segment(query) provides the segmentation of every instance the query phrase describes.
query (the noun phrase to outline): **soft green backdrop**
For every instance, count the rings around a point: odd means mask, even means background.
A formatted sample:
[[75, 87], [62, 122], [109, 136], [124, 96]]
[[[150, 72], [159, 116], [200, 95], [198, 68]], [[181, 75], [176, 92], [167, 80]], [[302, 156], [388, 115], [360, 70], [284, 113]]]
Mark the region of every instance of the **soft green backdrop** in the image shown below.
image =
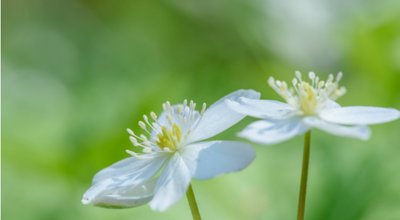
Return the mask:
[[[400, 0], [369, 1], [271, 0], [162, 0], [158, 1], [52, 0], [2, 0], [2, 216], [4, 220], [137, 219], [190, 219], [190, 213], [185, 198], [164, 213], [155, 213], [147, 206], [123, 210], [114, 210], [83, 206], [80, 201], [83, 193], [89, 186], [93, 175], [99, 170], [127, 156], [124, 150], [130, 148], [126, 127], [138, 130], [137, 122], [144, 113], [159, 112], [163, 101], [180, 102], [186, 98], [210, 104], [229, 92], [241, 88], [253, 88], [261, 92], [263, 98], [279, 98], [265, 83], [269, 75], [289, 81], [295, 70], [314, 71], [326, 77], [328, 73], [345, 72], [342, 84], [347, 87], [349, 93], [338, 101], [344, 105], [370, 105], [400, 108]], [[400, 219], [400, 122], [374, 126], [372, 138], [368, 142], [331, 136], [318, 131], [313, 133], [306, 217], [310, 220], [393, 220]], [[193, 185], [204, 219], [272, 219], [295, 219], [302, 152], [302, 136], [270, 147], [257, 146], [257, 160], [242, 172], [219, 177], [209, 181], [194, 181]], [[249, 118], [216, 138], [223, 139], [237, 139], [234, 134], [254, 119]]]

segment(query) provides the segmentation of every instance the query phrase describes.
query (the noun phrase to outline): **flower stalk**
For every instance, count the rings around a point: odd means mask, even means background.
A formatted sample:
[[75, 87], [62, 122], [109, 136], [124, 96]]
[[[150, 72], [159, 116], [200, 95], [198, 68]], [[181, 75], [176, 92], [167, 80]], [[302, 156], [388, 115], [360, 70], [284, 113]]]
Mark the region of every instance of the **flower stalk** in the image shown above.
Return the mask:
[[310, 153], [310, 145], [311, 131], [309, 131], [305, 133], [304, 146], [303, 158], [302, 167], [301, 179], [299, 196], [298, 209], [298, 215], [297, 219], [299, 220], [303, 220], [304, 218], [305, 209], [305, 205], [307, 186], [308, 172]]
[[193, 220], [201, 220], [201, 216], [199, 210], [195, 197], [193, 189], [191, 184], [190, 184], [186, 193], [186, 195], [191, 211]]

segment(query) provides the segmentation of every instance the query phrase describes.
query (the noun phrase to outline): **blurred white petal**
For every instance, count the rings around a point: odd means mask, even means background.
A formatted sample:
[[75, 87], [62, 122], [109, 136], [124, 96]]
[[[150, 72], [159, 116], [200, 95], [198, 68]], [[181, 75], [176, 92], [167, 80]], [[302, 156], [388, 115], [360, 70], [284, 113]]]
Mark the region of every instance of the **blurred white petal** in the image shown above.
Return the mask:
[[158, 211], [164, 211], [177, 201], [185, 194], [191, 179], [191, 175], [189, 169], [179, 154], [180, 153], [175, 153], [173, 157], [170, 160], [166, 168], [162, 172], [157, 182], [156, 187], [154, 191], [154, 197], [150, 203], [151, 209]]
[[261, 144], [272, 144], [282, 142], [291, 138], [297, 135], [300, 135], [304, 133], [308, 130], [308, 126], [302, 123], [300, 119], [294, 117], [286, 120], [272, 121], [261, 120], [252, 123], [239, 133], [239, 136]]
[[310, 126], [311, 127], [317, 128], [326, 132], [330, 133], [334, 135], [348, 137], [356, 138], [364, 140], [368, 139], [370, 135], [370, 131], [368, 127], [360, 125], [356, 126], [346, 126], [327, 122], [315, 117], [308, 117], [303, 119], [304, 123]]
[[242, 170], [248, 166], [255, 158], [255, 152], [250, 145], [239, 142], [231, 141], [211, 141], [209, 142], [201, 142], [190, 145], [183, 149], [182, 157], [191, 170], [193, 178], [202, 179], [209, 179], [223, 174]]
[[345, 107], [328, 109], [320, 112], [319, 116], [324, 120], [329, 122], [347, 125], [359, 125], [376, 124], [383, 123], [395, 120], [400, 118], [400, 113], [398, 110], [390, 108], [373, 107], [361, 106], [354, 106], [350, 107]]
[[205, 112], [203, 116], [195, 127], [193, 128], [192, 132], [188, 138], [188, 142], [192, 143], [196, 141], [203, 140], [212, 137], [229, 128], [241, 120], [246, 116], [235, 111], [228, 107], [226, 100], [237, 100], [241, 97], [246, 97], [252, 99], [259, 99], [260, 95], [259, 93], [253, 90], [238, 90], [233, 92], [222, 98], [218, 101], [209, 107]]
[[226, 101], [229, 107], [238, 112], [243, 114], [258, 118], [269, 119], [275, 119], [280, 120], [285, 119], [289, 117], [294, 114], [295, 109], [289, 105], [285, 103], [273, 100], [258, 100], [245, 98], [241, 98], [237, 101], [229, 100]]

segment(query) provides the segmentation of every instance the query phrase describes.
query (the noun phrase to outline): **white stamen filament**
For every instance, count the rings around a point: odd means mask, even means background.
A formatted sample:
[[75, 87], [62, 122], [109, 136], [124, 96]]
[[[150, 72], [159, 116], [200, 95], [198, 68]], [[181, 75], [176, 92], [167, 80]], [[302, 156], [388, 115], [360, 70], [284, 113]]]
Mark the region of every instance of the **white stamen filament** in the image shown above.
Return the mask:
[[136, 152], [126, 149], [128, 150], [125, 150], [127, 153], [134, 157], [139, 157], [139, 156]]
[[127, 128], [127, 132], [131, 135], [134, 136], [134, 133], [131, 129]]
[[196, 103], [191, 100], [190, 101], [184, 100], [183, 105], [172, 107], [169, 101], [166, 101], [162, 106], [164, 110], [163, 116], [166, 120], [166, 124], [160, 124], [158, 120], [158, 116], [153, 112], [150, 113], [150, 117], [143, 115], [143, 121], [138, 122], [139, 127], [147, 133], [150, 138], [143, 134], [137, 135], [129, 128], [127, 130], [130, 136], [129, 138], [134, 146], [142, 148], [141, 153], [137, 153], [132, 151], [127, 150], [128, 153], [133, 156], [138, 157], [144, 154], [151, 153], [155, 151], [175, 152], [186, 139], [190, 132], [198, 123], [206, 110], [206, 103], [203, 103], [201, 110], [196, 112]]
[[141, 128], [145, 130], [146, 129], [146, 125], [143, 121], [139, 121], [138, 124]]
[[157, 117], [156, 113], [152, 112], [150, 114], [151, 118], [155, 121], [157, 120]]
[[313, 72], [309, 72], [308, 76], [311, 82], [312, 83], [308, 83], [302, 80], [302, 76], [300, 72], [296, 70], [295, 74], [295, 78], [291, 81], [293, 87], [289, 88], [286, 83], [287, 82], [276, 80], [272, 77], [268, 78], [268, 83], [280, 96], [286, 100], [286, 102], [294, 107], [299, 109], [302, 114], [314, 114], [318, 110], [319, 106], [324, 106], [324, 104], [328, 99], [335, 100], [340, 97], [344, 95], [346, 91], [344, 87], [339, 87], [339, 82], [342, 77], [342, 72], [338, 73], [336, 77], [331, 74], [329, 74], [327, 81], [320, 80], [320, 78]]
[[203, 115], [207, 107], [206, 103], [203, 103], [202, 108], [200, 114]]

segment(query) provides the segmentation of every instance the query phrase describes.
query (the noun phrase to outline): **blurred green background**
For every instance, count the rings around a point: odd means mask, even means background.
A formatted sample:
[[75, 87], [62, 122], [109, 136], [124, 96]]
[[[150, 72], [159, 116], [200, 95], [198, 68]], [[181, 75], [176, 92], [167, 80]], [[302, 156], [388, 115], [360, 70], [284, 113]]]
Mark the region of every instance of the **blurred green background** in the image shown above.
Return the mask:
[[[267, 0], [162, 0], [158, 1], [38, 0], [2, 0], [2, 217], [7, 220], [134, 219], [190, 219], [190, 212], [185, 198], [164, 213], [153, 212], [148, 206], [122, 210], [105, 209], [81, 205], [80, 201], [94, 174], [101, 169], [127, 156], [124, 150], [130, 148], [126, 127], [138, 130], [137, 122], [145, 112], [160, 112], [163, 101], [180, 102], [186, 98], [210, 104], [231, 91], [242, 88], [253, 88], [261, 92], [263, 98], [279, 98], [265, 83], [269, 75], [289, 81], [295, 70], [314, 71], [326, 77], [328, 73], [344, 72], [342, 83], [349, 92], [338, 101], [343, 105], [368, 105], [400, 108], [400, 2], [396, 0], [371, 1]], [[395, 220], [400, 219], [400, 122], [394, 122], [374, 127], [372, 137], [368, 142], [331, 136], [319, 131], [313, 132], [306, 215], [308, 220]], [[269, 147], [256, 146], [257, 160], [242, 172], [219, 177], [209, 181], [194, 181], [193, 185], [204, 219], [284, 219], [295, 219], [296, 214], [302, 152], [302, 136], [287, 142]], [[221, 139], [237, 139], [234, 134], [254, 119], [248, 118], [216, 138]]]

